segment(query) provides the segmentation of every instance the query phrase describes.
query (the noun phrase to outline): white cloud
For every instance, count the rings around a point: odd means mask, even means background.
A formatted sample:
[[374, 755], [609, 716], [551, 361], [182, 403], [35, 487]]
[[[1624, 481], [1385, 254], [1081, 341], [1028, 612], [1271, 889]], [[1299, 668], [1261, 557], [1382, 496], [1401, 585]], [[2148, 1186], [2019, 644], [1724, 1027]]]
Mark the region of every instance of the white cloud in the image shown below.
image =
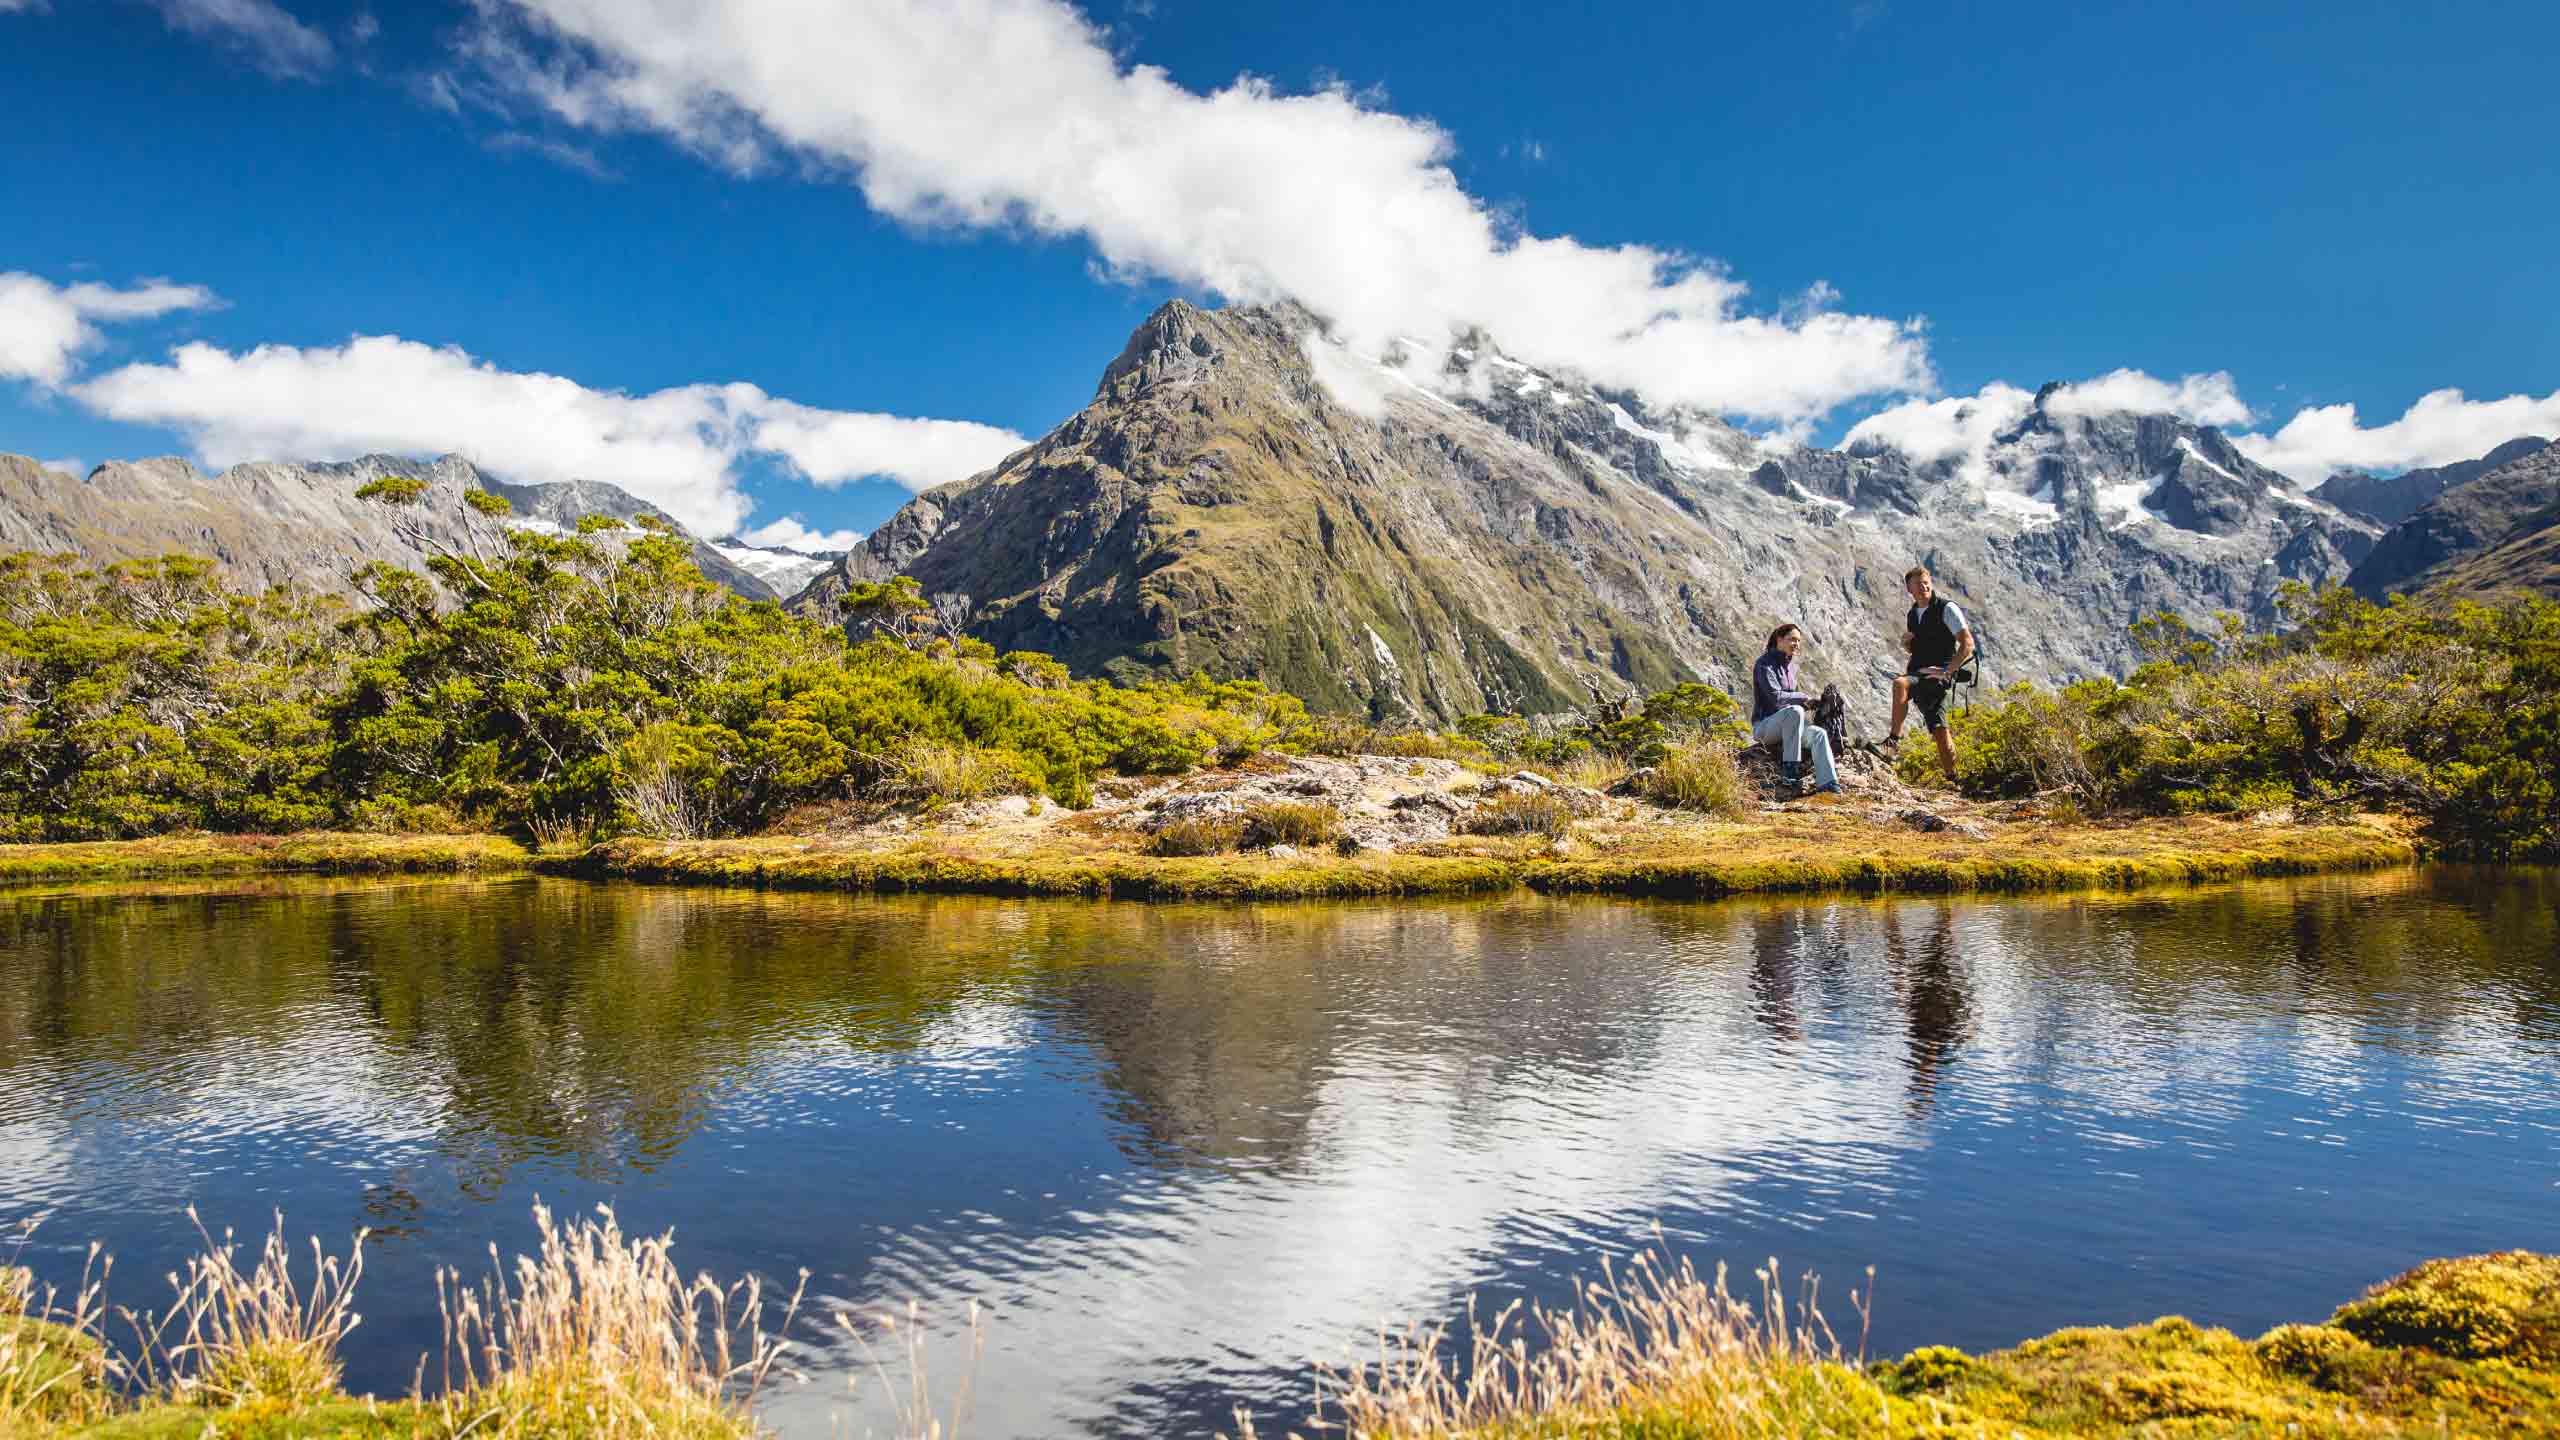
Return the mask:
[[86, 281], [61, 288], [35, 275], [18, 272], [0, 273], [0, 380], [31, 380], [46, 387], [58, 387], [67, 379], [78, 356], [103, 342], [95, 321], [131, 321], [183, 310], [210, 308], [221, 302], [206, 288], [151, 279], [124, 290]]
[[153, 0], [171, 29], [223, 39], [243, 46], [260, 65], [278, 75], [309, 76], [327, 69], [335, 60], [334, 48], [326, 36], [268, 0]]
[[1853, 448], [1865, 442], [1894, 447], [1913, 460], [1924, 463], [1959, 455], [1976, 455], [1988, 448], [1994, 435], [2019, 423], [2033, 406], [2033, 396], [2025, 390], [1995, 380], [1976, 395], [1905, 401], [1860, 421], [1847, 433], [1843, 444]]
[[752, 452], [774, 452], [823, 485], [878, 473], [915, 488], [965, 477], [1024, 443], [1010, 432], [978, 424], [823, 411], [776, 399], [750, 383], [696, 384], [638, 395], [593, 389], [561, 376], [501, 370], [453, 347], [436, 347], [394, 336], [360, 336], [335, 349], [264, 346], [239, 354], [198, 342], [177, 347], [167, 364], [133, 364], [79, 385], [70, 392], [96, 412], [116, 420], [167, 425], [184, 433], [203, 461], [217, 467], [254, 459], [338, 458], [376, 451], [411, 454], [459, 453], [493, 473], [524, 481], [591, 479], [613, 483], [662, 508], [700, 535], [728, 534], [745, 519], [751, 504], [736, 484], [738, 463]]
[[90, 468], [88, 462], [78, 457], [62, 457], [40, 462], [47, 469], [75, 476], [85, 476]]
[[0, 14], [19, 13], [44, 13], [50, 8], [46, 0], [0, 0]]
[[736, 538], [750, 545], [779, 548], [807, 554], [848, 551], [861, 542], [864, 533], [849, 529], [819, 531], [808, 528], [796, 513], [744, 532]]
[[2234, 444], [2250, 458], [2305, 484], [2316, 483], [2344, 466], [2383, 471], [2439, 465], [2477, 458], [2505, 442], [2527, 435], [2560, 439], [2560, 389], [2539, 399], [2522, 393], [2495, 400], [2470, 401], [2459, 389], [2442, 389], [2423, 396], [2396, 420], [2369, 428], [2360, 424], [2356, 406], [2345, 404], [2302, 408], [2275, 434], [2234, 436]]
[[2253, 414], [2239, 398], [2233, 378], [2226, 372], [2186, 375], [2173, 384], [2136, 370], [2119, 369], [2095, 379], [2067, 385], [2047, 399], [2047, 409], [2055, 415], [2078, 416], [2124, 412], [2173, 414], [2199, 425], [2229, 426], [2247, 423]]
[[1782, 421], [1812, 416], [1855, 396], [1924, 388], [1931, 378], [1918, 325], [1811, 306], [1774, 315], [1744, 312], [1745, 287], [1722, 269], [1664, 249], [1518, 234], [1451, 174], [1449, 137], [1430, 123], [1370, 108], [1341, 87], [1289, 95], [1248, 76], [1210, 94], [1186, 90], [1157, 67], [1122, 68], [1095, 27], [1061, 0], [886, 0], [821, 9], [769, 0], [488, 0], [463, 53], [490, 80], [577, 126], [660, 131], [720, 164], [749, 171], [784, 156], [851, 175], [875, 210], [909, 223], [1081, 237], [1119, 274], [1157, 276], [1241, 302], [1299, 299], [1331, 319], [1357, 349], [1377, 355], [1397, 333], [1435, 336], [1481, 324], [1519, 357], [1675, 403]]
[[887, 478], [916, 491], [979, 473], [1029, 442], [1006, 429], [970, 422], [820, 410], [781, 400], [769, 400], [756, 410], [755, 448], [781, 454], [800, 474], [817, 484], [830, 487], [871, 476]]

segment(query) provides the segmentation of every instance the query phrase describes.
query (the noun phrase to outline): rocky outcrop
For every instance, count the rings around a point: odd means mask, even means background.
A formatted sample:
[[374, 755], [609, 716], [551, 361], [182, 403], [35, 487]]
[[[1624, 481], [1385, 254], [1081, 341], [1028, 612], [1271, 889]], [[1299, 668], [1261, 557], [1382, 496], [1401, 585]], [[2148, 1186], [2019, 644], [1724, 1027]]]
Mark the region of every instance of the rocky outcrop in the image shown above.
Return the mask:
[[792, 603], [822, 614], [847, 582], [905, 574], [990, 644], [1050, 651], [1080, 670], [1133, 678], [1190, 674], [1258, 677], [1335, 711], [1442, 723], [1479, 710], [1544, 711], [1693, 678], [1734, 688], [1769, 627], [1791, 619], [1814, 634], [1808, 676], [1841, 682], [1864, 711], [1884, 704], [1876, 667], [1899, 660], [1902, 571], [1926, 562], [1974, 616], [1994, 682], [2119, 671], [2133, 659], [2124, 627], [2159, 608], [2270, 617], [2279, 583], [2341, 579], [2380, 529], [2310, 498], [2239, 454], [2219, 432], [2164, 416], [2058, 414], [2040, 403], [1978, 470], [1869, 445], [1854, 452], [1772, 448], [1711, 416], [1667, 411], [1511, 360], [1484, 337], [1368, 360], [1329, 343], [1316, 317], [1290, 306], [1205, 311], [1176, 301], [1151, 316], [1107, 368], [1088, 407], [989, 473], [921, 495]]
[[[209, 475], [177, 457], [106, 463], [82, 477], [48, 469], [27, 457], [0, 454], [0, 548], [77, 553], [99, 563], [146, 559], [181, 551], [211, 558], [234, 584], [253, 589], [282, 585], [321, 590], [345, 589], [356, 568], [375, 559], [416, 569], [438, 551], [500, 550], [507, 523], [570, 529], [589, 513], [627, 520], [660, 512], [615, 486], [594, 482], [520, 486], [493, 480], [457, 456], [424, 463], [380, 454], [342, 463], [249, 462]], [[707, 575], [750, 599], [778, 599], [775, 589], [696, 540], [695, 552]], [[396, 508], [356, 498], [358, 488], [385, 475], [415, 478], [426, 484], [416, 503]], [[476, 512], [462, 497], [475, 488], [508, 498], [515, 512], [503, 521]]]
[[2492, 588], [2500, 579], [2474, 562], [2511, 544], [2519, 547], [2518, 562], [2539, 554], [2534, 539], [2560, 516], [2560, 445], [2543, 446], [2443, 492], [2391, 530], [2356, 568], [2347, 582], [2360, 593], [2377, 600], [2395, 592], [2420, 593], [2463, 572], [2465, 589]]

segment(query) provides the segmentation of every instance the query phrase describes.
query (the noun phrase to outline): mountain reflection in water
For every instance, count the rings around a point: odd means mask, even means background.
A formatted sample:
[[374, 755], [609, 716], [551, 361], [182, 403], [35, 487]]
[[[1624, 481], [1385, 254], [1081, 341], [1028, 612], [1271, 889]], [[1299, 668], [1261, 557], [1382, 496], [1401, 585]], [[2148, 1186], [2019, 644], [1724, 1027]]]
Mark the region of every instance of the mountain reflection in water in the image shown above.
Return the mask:
[[[193, 1237], [182, 1206], [250, 1231], [281, 1207], [296, 1233], [374, 1229], [350, 1380], [397, 1391], [438, 1335], [430, 1273], [528, 1243], [528, 1205], [612, 1203], [634, 1229], [676, 1228], [686, 1266], [788, 1278], [805, 1266], [820, 1307], [925, 1304], [938, 1374], [955, 1374], [964, 1300], [989, 1307], [976, 1433], [1206, 1433], [1239, 1397], [1287, 1422], [1303, 1414], [1305, 1361], [1359, 1345], [1381, 1319], [1454, 1314], [1469, 1295], [1561, 1297], [1569, 1277], [1653, 1237], [1702, 1260], [1820, 1269], [1832, 1295], [1879, 1267], [1878, 1346], [1999, 1344], [2058, 1325], [2180, 1313], [2246, 1330], [2314, 1314], [2417, 1257], [2511, 1245], [2560, 1248], [2560, 881], [2545, 873], [2435, 870], [2172, 893], [2031, 901], [1837, 900], [1701, 906], [1528, 898], [1462, 903], [1184, 907], [661, 890], [540, 881], [345, 884], [271, 881], [16, 893], [0, 911], [0, 1222], [53, 1209], [31, 1262], [64, 1280], [93, 1236], [119, 1255], [116, 1300], [141, 1307]], [[877, 1422], [843, 1391], [860, 1351], [810, 1325], [812, 1385], [775, 1396], [772, 1417], [795, 1434]]]

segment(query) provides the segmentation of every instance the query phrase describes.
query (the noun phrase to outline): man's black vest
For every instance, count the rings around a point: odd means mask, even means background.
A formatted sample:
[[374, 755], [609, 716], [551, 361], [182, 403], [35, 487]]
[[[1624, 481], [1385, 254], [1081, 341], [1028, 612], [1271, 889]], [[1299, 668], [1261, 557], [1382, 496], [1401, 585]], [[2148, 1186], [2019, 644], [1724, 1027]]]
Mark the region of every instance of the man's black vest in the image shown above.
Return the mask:
[[1914, 669], [1945, 665], [1952, 661], [1957, 649], [1957, 632], [1947, 621], [1945, 614], [1948, 602], [1945, 596], [1934, 596], [1927, 607], [1914, 606], [1909, 609], [1906, 627], [1915, 637], [1911, 658]]

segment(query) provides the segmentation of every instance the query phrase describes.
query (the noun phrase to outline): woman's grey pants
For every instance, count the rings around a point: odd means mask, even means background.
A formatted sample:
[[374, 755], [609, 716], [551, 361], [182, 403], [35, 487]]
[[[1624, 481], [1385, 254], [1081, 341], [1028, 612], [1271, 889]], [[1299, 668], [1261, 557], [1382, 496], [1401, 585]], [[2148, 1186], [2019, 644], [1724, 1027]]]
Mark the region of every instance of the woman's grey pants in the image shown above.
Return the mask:
[[1801, 762], [1806, 747], [1811, 748], [1814, 780], [1819, 787], [1837, 784], [1828, 731], [1811, 725], [1802, 706], [1787, 705], [1755, 724], [1751, 735], [1756, 744], [1778, 744], [1781, 759], [1791, 763]]

